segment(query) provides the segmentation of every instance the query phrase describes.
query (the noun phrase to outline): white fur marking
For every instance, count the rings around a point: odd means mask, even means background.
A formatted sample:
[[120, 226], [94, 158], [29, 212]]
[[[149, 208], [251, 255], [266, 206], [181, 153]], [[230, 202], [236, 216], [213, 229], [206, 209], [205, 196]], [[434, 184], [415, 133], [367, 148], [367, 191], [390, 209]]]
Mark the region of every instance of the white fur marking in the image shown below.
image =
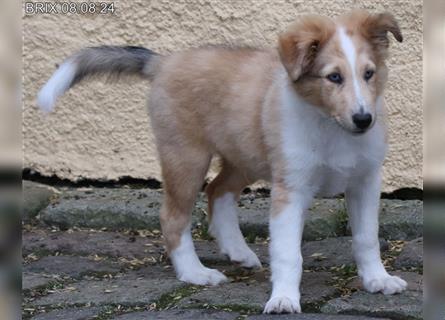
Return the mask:
[[200, 285], [215, 285], [228, 280], [222, 273], [217, 270], [204, 267], [197, 256], [193, 243], [190, 230], [190, 225], [183, 232], [179, 246], [170, 253], [170, 257], [177, 274], [179, 280], [190, 283]]
[[350, 185], [346, 193], [346, 199], [350, 220], [353, 238], [353, 252], [357, 264], [358, 272], [363, 281], [364, 288], [373, 293], [381, 291], [385, 294], [392, 294], [400, 292], [406, 289], [406, 282], [398, 277], [389, 275], [384, 267], [380, 257], [380, 250], [378, 238], [378, 221], [379, 199], [381, 179], [380, 169], [375, 169], [366, 174], [364, 177], [360, 177], [350, 182]]
[[340, 38], [340, 42], [343, 52], [345, 55], [351, 68], [352, 73], [352, 77], [354, 89], [355, 94], [358, 101], [358, 105], [366, 108], [363, 97], [361, 91], [356, 70], [356, 59], [357, 61], [356, 49], [350, 37], [346, 33], [345, 28], [340, 28], [338, 32]]
[[300, 292], [299, 288], [302, 272], [301, 240], [304, 222], [304, 211], [303, 206], [307, 201], [300, 197], [294, 196], [284, 210], [276, 216], [271, 216], [269, 225], [271, 238], [270, 247], [271, 265], [273, 289], [271, 296], [264, 309], [264, 313], [281, 313], [285, 312], [294, 313], [301, 313], [300, 300]]
[[56, 101], [58, 97], [68, 90], [71, 83], [74, 78], [76, 71], [77, 66], [74, 62], [70, 61], [66, 61], [60, 66], [48, 81], [43, 87], [38, 94], [38, 99], [37, 99], [39, 107], [45, 112], [51, 112], [53, 109]]
[[209, 231], [216, 239], [223, 254], [227, 254], [232, 261], [239, 262], [242, 266], [250, 268], [257, 267], [261, 267], [261, 263], [254, 252], [247, 245], [239, 227], [238, 217], [237, 213], [235, 197], [232, 193], [227, 193], [216, 199], [213, 204], [212, 217], [210, 224]]

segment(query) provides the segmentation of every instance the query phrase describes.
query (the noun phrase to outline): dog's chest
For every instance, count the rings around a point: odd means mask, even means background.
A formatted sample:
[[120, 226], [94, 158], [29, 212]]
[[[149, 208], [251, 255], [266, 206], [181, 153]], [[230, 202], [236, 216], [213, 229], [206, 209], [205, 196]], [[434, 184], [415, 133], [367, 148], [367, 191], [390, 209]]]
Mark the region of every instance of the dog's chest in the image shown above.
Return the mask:
[[351, 180], [361, 175], [372, 167], [380, 166], [384, 158], [385, 150], [385, 144], [378, 128], [374, 128], [364, 136], [353, 136], [334, 126], [326, 131], [318, 130], [318, 134], [309, 135], [307, 131], [299, 130], [295, 127], [284, 135], [284, 152], [286, 156], [288, 181], [296, 187], [308, 188], [315, 194], [321, 196], [332, 196], [344, 192]]
[[334, 143], [325, 144], [321, 143], [312, 148], [313, 163], [306, 168], [311, 172], [309, 183], [314, 189], [318, 196], [332, 196], [344, 192], [350, 179], [359, 172], [365, 170], [369, 165], [369, 160], [358, 146], [355, 148], [347, 142], [338, 140]]

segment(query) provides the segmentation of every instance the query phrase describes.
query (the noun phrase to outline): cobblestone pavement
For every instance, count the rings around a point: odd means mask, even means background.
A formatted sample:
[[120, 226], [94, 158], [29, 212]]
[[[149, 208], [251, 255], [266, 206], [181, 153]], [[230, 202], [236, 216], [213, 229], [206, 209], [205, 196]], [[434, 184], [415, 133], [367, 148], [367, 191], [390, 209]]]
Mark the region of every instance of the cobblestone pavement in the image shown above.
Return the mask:
[[241, 203], [242, 225], [250, 245], [262, 261], [264, 268], [256, 271], [248, 270], [232, 264], [219, 252], [215, 242], [208, 237], [205, 221], [205, 200], [201, 197], [195, 210], [194, 233], [198, 254], [206, 265], [223, 271], [231, 281], [216, 287], [192, 286], [176, 280], [171, 266], [165, 255], [162, 239], [154, 213], [159, 207], [159, 192], [150, 190], [114, 189], [53, 189], [28, 182], [25, 187], [25, 223], [23, 229], [23, 319], [126, 319], [247, 319], [251, 320], [280, 319], [337, 320], [346, 319], [422, 319], [422, 203], [418, 201], [385, 200], [382, 204], [382, 225], [381, 244], [383, 257], [388, 269], [404, 278], [410, 285], [406, 292], [392, 296], [365, 293], [361, 288], [350, 252], [351, 243], [343, 205], [340, 200], [318, 200], [309, 215], [307, 227], [318, 231], [306, 235], [303, 246], [304, 272], [301, 286], [303, 315], [261, 315], [262, 310], [270, 292], [267, 241], [267, 197], [253, 194], [243, 196]]

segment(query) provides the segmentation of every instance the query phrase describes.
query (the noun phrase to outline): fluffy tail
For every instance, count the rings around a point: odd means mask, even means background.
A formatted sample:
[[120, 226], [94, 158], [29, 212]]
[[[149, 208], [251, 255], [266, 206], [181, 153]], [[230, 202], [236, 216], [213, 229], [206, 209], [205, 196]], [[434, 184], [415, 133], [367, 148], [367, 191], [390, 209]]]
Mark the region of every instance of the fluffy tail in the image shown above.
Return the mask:
[[159, 55], [152, 51], [143, 47], [127, 46], [101, 46], [97, 47], [86, 48], [68, 58], [61, 64], [53, 75], [39, 92], [37, 101], [40, 108], [47, 112], [52, 111], [57, 98], [70, 88], [83, 79], [91, 76], [102, 75], [114, 76], [125, 75], [138, 75], [144, 78], [153, 79], [156, 67], [159, 62]]

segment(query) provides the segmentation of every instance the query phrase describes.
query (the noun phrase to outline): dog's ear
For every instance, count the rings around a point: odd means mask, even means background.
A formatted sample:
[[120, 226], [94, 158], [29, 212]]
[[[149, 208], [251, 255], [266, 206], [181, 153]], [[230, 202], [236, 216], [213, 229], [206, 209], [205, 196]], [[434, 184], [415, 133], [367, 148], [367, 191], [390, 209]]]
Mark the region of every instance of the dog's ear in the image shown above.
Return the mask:
[[388, 32], [390, 32], [398, 42], [402, 42], [403, 38], [398, 24], [396, 20], [392, 14], [385, 12], [386, 13], [374, 14], [367, 14], [364, 18], [362, 23], [359, 27], [362, 32], [363, 36], [370, 42], [374, 49], [378, 51], [385, 56], [389, 45]]
[[282, 63], [293, 81], [297, 80], [311, 68], [318, 52], [335, 31], [335, 26], [332, 20], [329, 18], [317, 15], [307, 15], [290, 25], [288, 29], [279, 36], [278, 49]]

